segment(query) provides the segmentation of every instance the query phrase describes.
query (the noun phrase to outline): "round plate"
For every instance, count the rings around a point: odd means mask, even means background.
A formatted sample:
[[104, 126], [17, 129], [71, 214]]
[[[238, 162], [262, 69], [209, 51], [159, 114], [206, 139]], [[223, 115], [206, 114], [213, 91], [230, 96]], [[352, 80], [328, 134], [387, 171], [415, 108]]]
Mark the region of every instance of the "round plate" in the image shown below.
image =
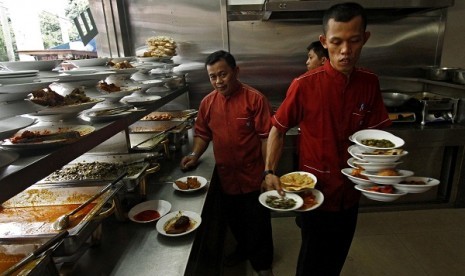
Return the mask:
[[356, 160], [352, 163], [357, 167], [359, 167], [363, 169], [368, 172], [377, 172], [384, 169], [394, 169], [397, 165], [403, 163], [401, 162], [383, 163], [367, 162], [359, 160]]
[[57, 78], [60, 82], [84, 80], [100, 80], [104, 79], [109, 76], [115, 74], [115, 72], [111, 71], [104, 71], [100, 72], [101, 71], [93, 73], [87, 74], [78, 74], [74, 75], [66, 74], [59, 74], [53, 77]]
[[63, 70], [58, 72], [62, 74], [74, 75], [91, 74], [93, 74], [97, 72], [97, 70], [96, 69], [82, 68], [76, 68], [69, 70]]
[[17, 71], [20, 70], [31, 70], [50, 71], [52, 70], [60, 64], [63, 60], [61, 59], [56, 59], [58, 60], [53, 60], [23, 61], [1, 62], [0, 63], [0, 64], [4, 65], [11, 70]]
[[19, 77], [35, 76], [40, 72], [37, 70], [21, 70], [17, 71], [0, 71], [0, 78], [4, 78]]
[[197, 178], [198, 182], [200, 183], [200, 187], [194, 189], [190, 189], [184, 190], [180, 189], [174, 182], [173, 184], [173, 188], [176, 190], [183, 192], [191, 192], [196, 191], [205, 187], [208, 181], [204, 177], [198, 176], [186, 176], [175, 180], [178, 181], [187, 182], [187, 178], [189, 177], [193, 178], [193, 177]]
[[[399, 148], [405, 144], [404, 140], [388, 132], [374, 129], [370, 129], [368, 130], [363, 130], [358, 132], [352, 136], [353, 141], [358, 145], [363, 148], [368, 152], [371, 152], [375, 150], [386, 150], [390, 149]], [[378, 140], [385, 139], [390, 141], [395, 145], [391, 147], [386, 147], [380, 148], [382, 147], [368, 146], [363, 144], [362, 141], [366, 139], [374, 139]]]
[[[130, 108], [129, 107], [125, 110], [125, 109], [117, 108], [111, 108], [113, 107], [106, 108], [102, 107], [104, 108], [95, 108], [88, 110], [84, 111], [82, 114], [83, 119], [86, 120], [93, 122], [101, 122], [114, 120], [118, 118], [127, 116], [128, 115], [132, 113], [126, 110]], [[116, 110], [115, 109], [119, 111], [112, 112], [112, 110]], [[98, 113], [100, 112], [104, 112], [104, 113]], [[105, 113], [107, 111], [109, 112]]]
[[350, 181], [351, 181], [355, 184], [360, 185], [371, 185], [374, 183], [369, 180], [365, 179], [364, 179], [354, 176], [351, 175], [353, 168], [345, 168], [341, 170], [342, 174], [343, 174], [348, 177]]
[[0, 119], [0, 140], [4, 139], [9, 138], [19, 130], [28, 126], [32, 125], [35, 121], [34, 119], [25, 117], [18, 116], [16, 117], [12, 117], [8, 118]]
[[282, 209], [276, 208], [269, 206], [266, 202], [268, 196], [274, 196], [281, 197], [276, 190], [272, 190], [261, 193], [258, 199], [261, 204], [265, 207], [275, 211], [281, 212], [286, 211], [291, 211], [295, 210], [299, 208], [303, 205], [303, 200], [299, 195], [292, 193], [286, 193], [285, 197], [289, 198], [294, 199], [296, 202], [295, 206], [291, 208], [286, 209]]
[[[12, 143], [8, 138], [0, 145], [7, 149], [41, 149], [50, 148], [62, 145], [71, 143], [75, 141], [75, 139], [69, 139], [51, 140], [42, 142], [26, 143]], [[94, 127], [87, 125], [50, 125], [48, 126], [38, 126], [26, 128], [18, 132], [17, 135], [21, 133], [26, 130], [33, 131], [49, 131], [51, 134], [66, 131], [78, 131], [82, 137], [92, 133], [95, 129]]]
[[102, 102], [106, 99], [100, 98], [92, 98], [91, 101], [83, 103], [68, 105], [52, 107], [46, 107], [38, 111], [37, 112], [38, 115], [53, 115], [67, 113], [76, 113], [76, 114], [87, 109], [91, 108], [95, 105], [100, 102]]
[[362, 151], [360, 149], [357, 145], [353, 145], [348, 148], [348, 152], [356, 159], [363, 160], [368, 162], [383, 163], [392, 163], [397, 161], [402, 157], [407, 155], [409, 151], [401, 151], [403, 152], [397, 155], [391, 155], [373, 154], [365, 153]]
[[[128, 213], [128, 217], [131, 221], [139, 223], [149, 223], [155, 221], [156, 221], [168, 213], [171, 209], [171, 205], [172, 204], [167, 201], [161, 200], [150, 200], [138, 204], [132, 208], [131, 209]], [[151, 210], [158, 211], [159, 215], [161, 216], [155, 219], [145, 221], [141, 221], [134, 218], [139, 213], [147, 210]]]
[[398, 170], [396, 171], [400, 174], [397, 176], [380, 176], [376, 174], [372, 174], [365, 171], [361, 173], [363, 175], [367, 177], [371, 181], [377, 184], [388, 185], [396, 184], [402, 182], [406, 178], [410, 176], [413, 176], [414, 172], [406, 170]]
[[[202, 220], [200, 215], [194, 212], [190, 211], [176, 211], [168, 214], [167, 214], [159, 219], [156, 225], [156, 230], [157, 228], [158, 233], [166, 236], [173, 237], [182, 236], [192, 232], [197, 229], [200, 225]], [[165, 224], [170, 220], [176, 217], [179, 213], [186, 216], [190, 218], [191, 222], [192, 224], [193, 222], [193, 227], [185, 232], [178, 234], [168, 234], [164, 229]]]
[[117, 74], [131, 74], [135, 73], [139, 71], [139, 69], [135, 68], [115, 69], [117, 68], [110, 68], [107, 70], [115, 72]]
[[[422, 193], [427, 191], [431, 188], [440, 184], [440, 181], [436, 179], [428, 177], [424, 177], [412, 176], [404, 179], [404, 180], [397, 184], [393, 184], [393, 185], [397, 190], [409, 193]], [[414, 181], [418, 182], [419, 180], [425, 184], [414, 184], [410, 182]]]
[[352, 157], [347, 160], [347, 164], [352, 168], [356, 168], [356, 164], [355, 166], [354, 161], [357, 160], [353, 157]]
[[9, 165], [15, 161], [19, 158], [19, 154], [15, 153], [15, 152], [0, 150], [0, 169], [1, 169]]
[[376, 201], [389, 202], [393, 201], [404, 195], [408, 194], [407, 193], [395, 190], [395, 192], [391, 194], [389, 193], [383, 193], [372, 191], [365, 190], [371, 186], [365, 186], [357, 185], [356, 184], [355, 189], [359, 190], [362, 194], [368, 198]]
[[[298, 194], [302, 197], [304, 203], [303, 204], [301, 207], [295, 210], [297, 212], [305, 212], [313, 210], [317, 208], [322, 204], [324, 200], [324, 196], [322, 192], [316, 189], [311, 189]], [[305, 204], [306, 198], [308, 194], [312, 194], [314, 196], [315, 200], [317, 203], [316, 204], [309, 207], [306, 207]]]
[[127, 96], [121, 99], [122, 102], [136, 106], [141, 106], [153, 103], [162, 98], [160, 97], [162, 96], [152, 95], [146, 96], [140, 95], [136, 95], [138, 96]]
[[98, 66], [102, 66], [106, 64], [108, 60], [108, 58], [90, 58], [92, 59], [87, 59], [71, 60], [67, 61], [79, 67], [87, 67]]
[[9, 93], [26, 92], [30, 93], [32, 91], [48, 87], [52, 82], [58, 81], [58, 79], [40, 79], [37, 81], [28, 83], [6, 84], [0, 86], [0, 93]]
[[[317, 182], [317, 180], [316, 176], [311, 173], [303, 171], [296, 171], [294, 172], [288, 173], [281, 176], [280, 179], [282, 188], [285, 192], [294, 193], [299, 192], [313, 188], [314, 188]], [[289, 189], [289, 187], [286, 187], [286, 186], [282, 180], [284, 177], [292, 175], [296, 175], [294, 174], [298, 174], [300, 175], [309, 177], [313, 182], [314, 183], [305, 184], [308, 186], [304, 187], [301, 187], [293, 189]]]

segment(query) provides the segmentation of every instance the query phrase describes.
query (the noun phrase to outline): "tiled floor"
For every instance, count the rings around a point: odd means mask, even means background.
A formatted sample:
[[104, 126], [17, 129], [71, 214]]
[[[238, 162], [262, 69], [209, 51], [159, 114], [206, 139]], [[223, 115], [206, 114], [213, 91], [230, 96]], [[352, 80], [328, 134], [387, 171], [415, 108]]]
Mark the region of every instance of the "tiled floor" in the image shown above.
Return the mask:
[[[435, 209], [433, 210], [423, 210], [392, 212], [382, 212], [360, 213], [356, 233], [341, 276], [378, 276], [382, 275], [409, 276], [458, 276], [465, 275], [465, 209]], [[273, 231], [275, 247], [275, 255], [273, 271], [275, 276], [290, 276], [295, 274], [295, 269], [300, 243], [300, 234], [299, 229], [294, 222], [294, 217], [279, 217], [273, 219]], [[256, 275], [248, 263], [244, 263], [231, 268], [224, 268], [224, 276], [249, 276]]]

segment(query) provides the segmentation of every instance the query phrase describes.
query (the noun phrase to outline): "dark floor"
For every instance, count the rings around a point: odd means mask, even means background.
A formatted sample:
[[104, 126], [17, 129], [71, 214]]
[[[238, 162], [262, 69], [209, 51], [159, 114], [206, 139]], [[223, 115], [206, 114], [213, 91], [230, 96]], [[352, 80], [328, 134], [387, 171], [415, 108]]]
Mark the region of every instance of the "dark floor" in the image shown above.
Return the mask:
[[[407, 276], [435, 276], [452, 275], [456, 276], [465, 275], [465, 209], [437, 209], [433, 210], [423, 210], [392, 212], [360, 213], [355, 237], [341, 276], [376, 276], [384, 275]], [[277, 217], [272, 219], [275, 248], [275, 256], [273, 268], [275, 276], [289, 276], [294, 274], [300, 243], [300, 232], [294, 221], [294, 217]], [[231, 268], [224, 268], [223, 276], [248, 276], [256, 275], [248, 263], [244, 263]], [[231, 249], [230, 241], [226, 243], [226, 251]]]

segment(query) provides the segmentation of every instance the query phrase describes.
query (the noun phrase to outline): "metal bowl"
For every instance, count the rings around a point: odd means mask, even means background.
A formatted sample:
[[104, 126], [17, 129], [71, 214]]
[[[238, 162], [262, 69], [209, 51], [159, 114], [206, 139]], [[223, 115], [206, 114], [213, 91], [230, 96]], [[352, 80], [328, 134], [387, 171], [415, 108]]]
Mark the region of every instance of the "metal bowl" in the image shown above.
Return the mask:
[[453, 72], [460, 69], [461, 68], [449, 67], [441, 67], [431, 66], [425, 68], [426, 72], [426, 78], [431, 80], [442, 81], [448, 81], [452, 80]]
[[396, 92], [383, 92], [382, 95], [385, 106], [390, 107], [397, 107], [402, 105], [407, 101], [413, 97], [407, 94]]
[[457, 70], [453, 72], [452, 82], [460, 84], [465, 84], [465, 70]]

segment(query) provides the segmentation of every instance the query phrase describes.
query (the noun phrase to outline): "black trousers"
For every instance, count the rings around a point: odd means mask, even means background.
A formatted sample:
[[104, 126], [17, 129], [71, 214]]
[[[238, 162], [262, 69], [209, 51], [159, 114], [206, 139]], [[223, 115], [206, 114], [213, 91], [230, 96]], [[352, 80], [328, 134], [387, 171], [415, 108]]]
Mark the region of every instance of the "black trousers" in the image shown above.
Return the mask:
[[273, 245], [271, 219], [270, 211], [258, 202], [259, 191], [250, 193], [238, 195], [230, 195], [222, 194], [222, 208], [224, 212], [224, 216], [237, 243], [237, 249], [244, 254], [250, 262], [253, 268], [257, 271], [270, 269], [273, 258]]
[[301, 228], [302, 242], [297, 267], [296, 275], [301, 276], [317, 275], [318, 276], [336, 276], [340, 274], [350, 248], [355, 231], [358, 214], [358, 206], [356, 206], [340, 212], [327, 212], [315, 210], [301, 214]]

